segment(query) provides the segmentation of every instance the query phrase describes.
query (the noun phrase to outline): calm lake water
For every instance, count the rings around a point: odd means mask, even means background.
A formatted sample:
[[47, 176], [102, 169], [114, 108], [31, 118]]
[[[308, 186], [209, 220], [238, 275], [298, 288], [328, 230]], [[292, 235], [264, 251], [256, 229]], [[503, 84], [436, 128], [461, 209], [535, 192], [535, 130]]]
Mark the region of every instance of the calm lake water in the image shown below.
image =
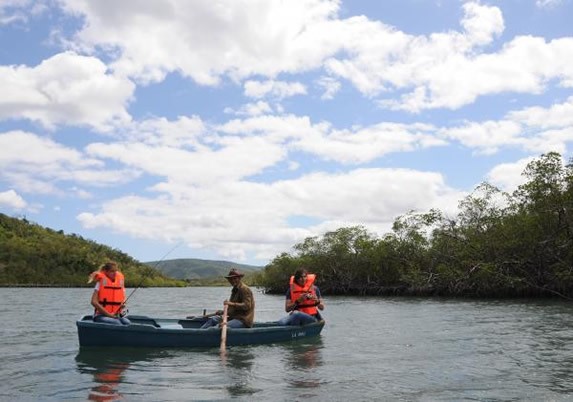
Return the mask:
[[[91, 313], [89, 302], [92, 289], [0, 289], [2, 309], [0, 313], [3, 325], [0, 330], [0, 400], [135, 400], [172, 401], [198, 400], [317, 401], [558, 401], [573, 400], [573, 305], [566, 301], [488, 301], [409, 298], [327, 297], [324, 315], [328, 325], [316, 340], [269, 345], [229, 348], [225, 359], [220, 356], [218, 349], [197, 350], [183, 349], [79, 349], [75, 322], [81, 315]], [[219, 309], [231, 288], [138, 289], [129, 300], [129, 313], [177, 318]], [[256, 291], [257, 321], [275, 320], [283, 315], [284, 297], [263, 294]]]

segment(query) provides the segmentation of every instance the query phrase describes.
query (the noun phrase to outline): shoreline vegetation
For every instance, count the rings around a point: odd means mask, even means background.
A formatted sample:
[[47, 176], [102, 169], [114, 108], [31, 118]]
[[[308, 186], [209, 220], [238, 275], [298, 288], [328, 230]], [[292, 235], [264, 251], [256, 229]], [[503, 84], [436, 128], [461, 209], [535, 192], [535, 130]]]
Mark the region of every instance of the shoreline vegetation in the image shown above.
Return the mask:
[[459, 202], [457, 216], [449, 216], [436, 209], [423, 213], [411, 212], [395, 219], [391, 232], [379, 238], [360, 226], [342, 228], [319, 237], [311, 237], [294, 246], [292, 253], [284, 253], [274, 259], [255, 280], [270, 293], [282, 293], [291, 274], [298, 266], [304, 266], [310, 271], [317, 274], [317, 283], [323, 294], [331, 295], [430, 296], [490, 298], [555, 297], [573, 300], [573, 162], [564, 165], [560, 154], [551, 152], [531, 161], [523, 171], [524, 182], [511, 195], [485, 182], [476, 187], [472, 193]]
[[[573, 162], [564, 165], [560, 154], [553, 152], [542, 155], [528, 164], [522, 174], [525, 180], [511, 195], [485, 182], [476, 187], [472, 193], [460, 201], [457, 214], [451, 217], [436, 208], [423, 213], [412, 211], [394, 220], [391, 232], [379, 237], [358, 226], [341, 228], [318, 237], [310, 237], [292, 247], [292, 252], [279, 254], [264, 269], [247, 274], [245, 282], [270, 294], [283, 294], [293, 272], [302, 265], [317, 275], [317, 284], [324, 295], [405, 296], [491, 298], [558, 297], [573, 300]], [[205, 278], [181, 280], [168, 277], [158, 269], [139, 262], [123, 253], [73, 234], [69, 235], [28, 222], [26, 218], [16, 219], [0, 214], [0, 287], [90, 287], [86, 283], [87, 275], [108, 259], [117, 261], [125, 275], [127, 287], [226, 286], [224, 278]]]

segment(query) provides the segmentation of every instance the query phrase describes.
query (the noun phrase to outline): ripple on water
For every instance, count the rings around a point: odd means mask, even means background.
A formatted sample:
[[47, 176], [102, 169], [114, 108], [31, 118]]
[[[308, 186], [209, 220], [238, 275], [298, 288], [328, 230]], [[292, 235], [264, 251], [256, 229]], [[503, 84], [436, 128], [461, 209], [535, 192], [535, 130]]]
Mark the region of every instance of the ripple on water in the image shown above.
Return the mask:
[[[89, 313], [89, 289], [31, 289], [6, 292], [1, 289], [3, 299], [10, 307], [2, 312], [3, 318], [14, 325], [2, 329], [0, 377], [9, 378], [0, 391], [1, 400], [38, 400], [46, 399], [69, 400], [107, 397], [128, 400], [332, 400], [408, 400], [421, 401], [450, 400], [566, 400], [573, 391], [573, 317], [570, 304], [554, 300], [541, 302], [521, 301], [430, 300], [419, 298], [327, 297], [325, 315], [327, 324], [321, 337], [313, 341], [249, 347], [231, 347], [224, 359], [216, 348], [208, 350], [79, 350], [75, 321], [83, 312]], [[229, 288], [142, 289], [132, 301], [131, 311], [146, 314], [168, 312], [173, 318], [214, 306], [228, 296]], [[263, 310], [261, 317], [280, 317], [285, 297], [257, 294], [257, 306]], [[55, 323], [52, 313], [53, 305], [63, 306]], [[167, 310], [158, 304], [157, 299], [170, 306]], [[206, 305], [195, 306], [194, 300]]]

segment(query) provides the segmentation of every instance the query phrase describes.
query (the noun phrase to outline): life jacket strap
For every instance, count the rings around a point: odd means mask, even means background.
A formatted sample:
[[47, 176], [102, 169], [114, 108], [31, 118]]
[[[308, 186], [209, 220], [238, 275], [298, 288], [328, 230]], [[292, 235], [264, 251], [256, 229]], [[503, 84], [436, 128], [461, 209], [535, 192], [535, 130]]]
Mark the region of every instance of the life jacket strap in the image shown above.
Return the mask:
[[100, 301], [100, 304], [105, 307], [105, 306], [112, 305], [120, 305], [123, 303], [119, 302], [110, 302], [105, 299], [102, 301]]

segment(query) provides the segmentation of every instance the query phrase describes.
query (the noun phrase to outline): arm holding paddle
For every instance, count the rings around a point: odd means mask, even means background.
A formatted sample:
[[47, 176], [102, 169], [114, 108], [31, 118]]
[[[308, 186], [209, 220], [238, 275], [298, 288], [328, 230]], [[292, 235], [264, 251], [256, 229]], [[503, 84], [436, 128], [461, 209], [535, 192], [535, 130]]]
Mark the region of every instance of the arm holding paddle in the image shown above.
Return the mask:
[[[232, 286], [231, 297], [223, 302], [225, 310], [228, 310], [228, 327], [235, 328], [252, 327], [254, 320], [254, 316], [255, 304], [253, 294], [249, 287], [241, 281], [243, 274], [239, 270], [232, 268], [226, 278]], [[218, 316], [209, 318], [201, 328], [205, 329], [221, 324], [221, 317]]]
[[228, 307], [231, 308], [238, 310], [247, 310], [251, 309], [251, 303], [249, 302], [232, 302], [228, 300], [225, 300], [223, 304]]

